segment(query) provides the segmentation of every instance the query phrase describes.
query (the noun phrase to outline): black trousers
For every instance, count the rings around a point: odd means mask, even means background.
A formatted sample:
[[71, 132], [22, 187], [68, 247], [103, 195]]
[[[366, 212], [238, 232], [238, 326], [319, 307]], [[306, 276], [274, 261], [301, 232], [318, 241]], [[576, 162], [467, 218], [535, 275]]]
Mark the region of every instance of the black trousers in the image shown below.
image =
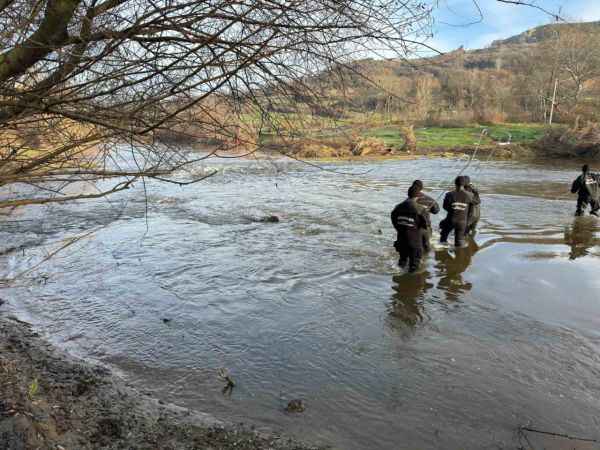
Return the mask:
[[430, 243], [432, 232], [431, 228], [426, 228], [428, 229], [423, 229], [421, 230], [422, 236], [422, 242], [423, 252], [429, 252], [431, 249], [431, 243]]
[[460, 247], [466, 245], [466, 238], [467, 226], [466, 222], [452, 222], [445, 218], [440, 223], [440, 242], [447, 242], [448, 237], [451, 232], [454, 231], [455, 241], [455, 246]]
[[474, 235], [476, 231], [478, 223], [478, 220], [477, 220], [469, 223], [467, 227], [466, 234]]
[[481, 213], [480, 205], [472, 205], [471, 208], [470, 213], [467, 220], [467, 234], [474, 234], [476, 230], [478, 223], [480, 219]]
[[597, 212], [600, 208], [600, 204], [595, 200], [591, 198], [587, 197], [583, 197], [579, 196], [577, 202], [577, 207], [575, 215], [578, 216], [582, 216], [589, 203], [591, 207], [591, 212], [593, 213]]
[[404, 267], [408, 264], [408, 268], [409, 272], [415, 272], [420, 265], [423, 253], [423, 247], [408, 240], [398, 237], [398, 240], [394, 244], [395, 249], [399, 254], [399, 266]]

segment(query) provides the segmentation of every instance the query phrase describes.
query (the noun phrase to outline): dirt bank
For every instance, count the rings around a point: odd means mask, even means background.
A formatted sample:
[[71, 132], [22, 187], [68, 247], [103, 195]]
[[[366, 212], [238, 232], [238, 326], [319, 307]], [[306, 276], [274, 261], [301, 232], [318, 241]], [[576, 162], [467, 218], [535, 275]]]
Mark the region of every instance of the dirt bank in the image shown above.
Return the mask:
[[7, 316], [0, 311], [0, 450], [35, 450], [138, 449], [166, 450], [205, 449], [290, 449], [305, 450], [311, 448], [274, 435], [260, 434], [242, 426], [226, 425], [207, 415], [160, 402], [143, 395], [105, 369], [73, 358], [58, 351], [38, 336], [29, 325]]
[[333, 152], [329, 147], [312, 147], [310, 151], [287, 152], [283, 150], [265, 149], [252, 156], [265, 157], [275, 154], [288, 156], [302, 160], [333, 161], [366, 161], [389, 160], [407, 160], [421, 158], [465, 158], [475, 155], [477, 159], [512, 160], [526, 160], [545, 157], [551, 157], [551, 155], [544, 155], [543, 151], [532, 146], [518, 145], [514, 144], [509, 146], [464, 146], [452, 148], [420, 148], [413, 152], [389, 149], [385, 151], [356, 155], [340, 152]]

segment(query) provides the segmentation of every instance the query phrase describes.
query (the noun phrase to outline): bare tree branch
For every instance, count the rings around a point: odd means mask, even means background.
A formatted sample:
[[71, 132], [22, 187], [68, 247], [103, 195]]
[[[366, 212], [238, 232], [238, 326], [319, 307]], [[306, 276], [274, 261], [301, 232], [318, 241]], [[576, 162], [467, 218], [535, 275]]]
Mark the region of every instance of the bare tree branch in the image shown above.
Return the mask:
[[557, 11], [557, 14], [538, 5], [534, 2], [521, 0], [495, 0], [501, 3], [509, 4], [514, 5], [523, 6], [536, 9], [550, 16], [557, 21], [564, 21], [564, 20]]

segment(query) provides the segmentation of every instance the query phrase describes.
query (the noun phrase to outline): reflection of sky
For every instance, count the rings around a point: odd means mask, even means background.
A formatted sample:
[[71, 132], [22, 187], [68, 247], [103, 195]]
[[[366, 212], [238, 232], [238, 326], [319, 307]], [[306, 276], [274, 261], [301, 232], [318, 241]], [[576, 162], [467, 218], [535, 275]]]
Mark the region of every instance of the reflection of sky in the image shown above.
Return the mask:
[[[483, 17], [481, 17], [473, 0], [437, 0], [438, 6], [434, 14], [436, 22], [434, 32], [434, 36], [430, 42], [433, 47], [441, 51], [447, 51], [455, 49], [462, 45], [466, 48], [471, 49], [481, 48], [490, 44], [493, 40], [507, 38], [534, 27], [552, 22], [552, 17], [536, 8], [506, 4], [493, 0], [477, 0]], [[600, 20], [600, 0], [534, 0], [533, 3], [552, 13], [560, 13], [561, 17], [573, 21], [589, 21]]]

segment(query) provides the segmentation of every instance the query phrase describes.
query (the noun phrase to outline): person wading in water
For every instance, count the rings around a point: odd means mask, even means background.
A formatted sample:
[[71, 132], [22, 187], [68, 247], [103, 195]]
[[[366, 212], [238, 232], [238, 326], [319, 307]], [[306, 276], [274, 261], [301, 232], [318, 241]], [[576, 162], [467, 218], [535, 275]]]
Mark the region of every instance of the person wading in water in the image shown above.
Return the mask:
[[600, 183], [600, 175], [589, 172], [589, 167], [587, 164], [582, 167], [582, 173], [574, 181], [571, 188], [571, 193], [578, 193], [577, 206], [575, 216], [583, 216], [588, 204], [591, 206], [591, 210], [590, 214], [598, 216], [598, 211], [600, 208], [599, 200], [600, 192], [599, 181]]
[[480, 196], [478, 191], [472, 183], [469, 176], [465, 176], [465, 190], [473, 195], [473, 203], [469, 210], [467, 225], [467, 230], [465, 234], [474, 235], [476, 232], [477, 225], [480, 219], [481, 213], [481, 203]]
[[427, 228], [422, 231], [423, 243], [423, 248], [424, 252], [430, 251], [431, 247], [430, 241], [432, 233], [431, 219], [430, 214], [438, 214], [440, 210], [438, 203], [431, 197], [423, 193], [424, 185], [421, 180], [415, 180], [411, 185], [417, 190], [417, 195], [416, 200], [419, 205], [423, 206], [425, 210], [424, 214], [427, 224]]
[[397, 232], [397, 239], [393, 245], [400, 255], [399, 262], [399, 267], [405, 267], [408, 262], [409, 272], [415, 272], [418, 268], [420, 264], [423, 252], [423, 231], [427, 229], [427, 221], [425, 217], [425, 208], [417, 203], [418, 190], [412, 185], [408, 191], [408, 198], [394, 208], [391, 214], [391, 220], [393, 225]]
[[465, 238], [467, 228], [469, 211], [474, 204], [473, 194], [465, 190], [466, 181], [464, 176], [458, 176], [455, 180], [455, 190], [447, 193], [444, 198], [443, 207], [447, 212], [447, 216], [440, 224], [441, 233], [440, 234], [440, 243], [447, 243], [447, 239], [451, 231], [454, 230], [455, 238], [455, 246], [461, 247], [466, 245]]

